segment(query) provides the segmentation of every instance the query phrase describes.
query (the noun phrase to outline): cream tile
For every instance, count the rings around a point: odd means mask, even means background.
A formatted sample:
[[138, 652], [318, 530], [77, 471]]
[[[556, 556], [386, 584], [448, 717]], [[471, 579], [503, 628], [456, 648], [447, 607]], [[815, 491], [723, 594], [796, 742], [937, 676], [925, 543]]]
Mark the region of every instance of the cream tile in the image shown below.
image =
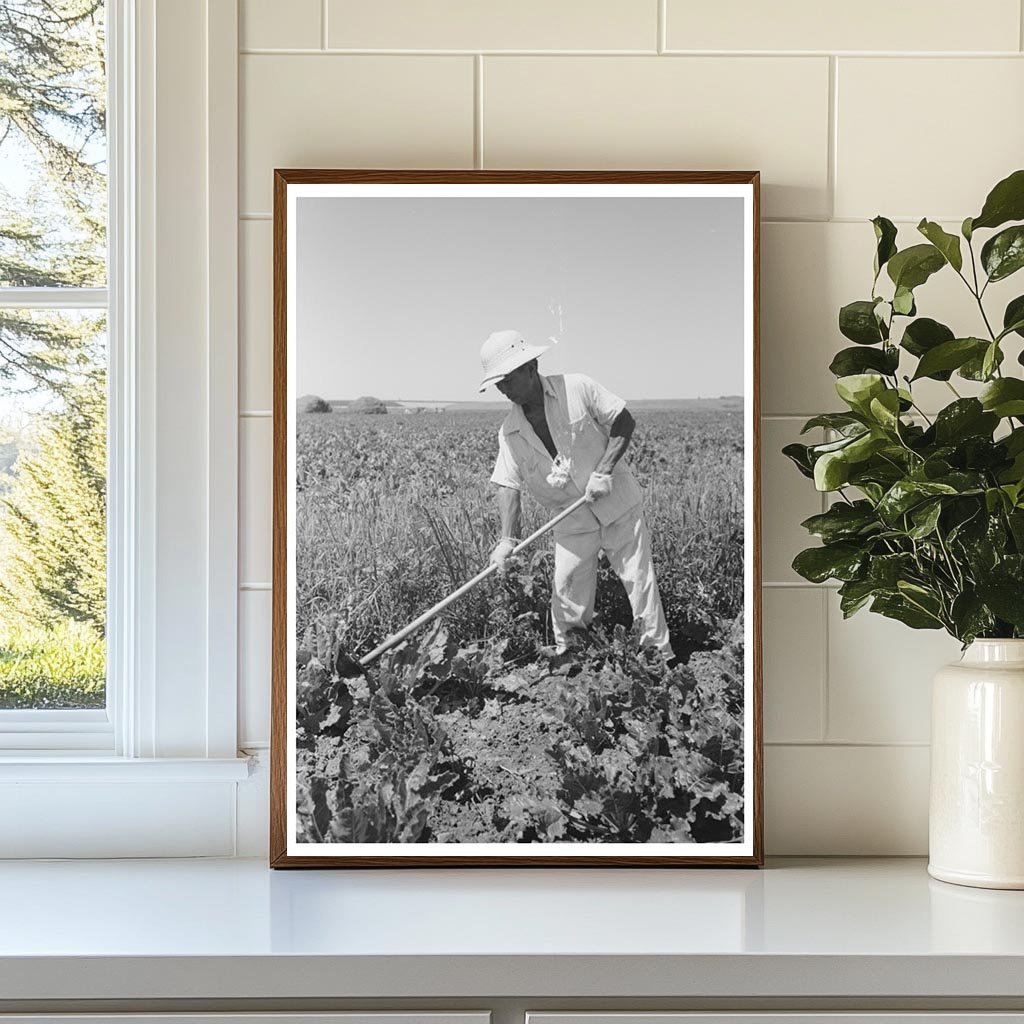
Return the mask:
[[894, 855], [919, 856], [927, 854], [928, 826], [929, 749], [925, 747], [850, 747], [813, 745], [809, 746], [767, 746], [765, 752], [765, 845], [768, 855]]
[[329, 46], [339, 48], [512, 50], [611, 49], [615, 50], [657, 50], [657, 0], [561, 0], [556, 5], [544, 0], [501, 0], [485, 4], [475, 0], [447, 0], [425, 4], [420, 0], [377, 0], [373, 4], [360, 0], [328, 0]]
[[763, 412], [768, 415], [807, 415], [836, 408], [838, 401], [833, 384], [834, 378], [827, 368], [834, 353], [846, 344], [837, 327], [838, 308], [870, 290], [870, 277], [846, 273], [870, 251], [865, 229], [871, 236], [871, 225], [771, 223], [761, 225], [761, 395]]
[[240, 290], [239, 321], [240, 338], [239, 355], [239, 406], [242, 411], [266, 411], [272, 408], [273, 343], [272, 330], [273, 286], [272, 263], [272, 223], [268, 221], [241, 221], [240, 226]]
[[825, 603], [828, 593], [824, 588], [809, 588], [765, 588], [762, 595], [763, 621], [764, 734], [766, 742], [784, 742], [819, 741], [822, 737], [822, 703], [825, 639]]
[[[959, 224], [964, 218], [978, 213], [991, 186], [1020, 166], [1024, 143], [1024, 61], [1017, 59], [912, 58], [892, 59], [850, 58], [838, 60], [837, 132], [838, 136], [835, 211], [836, 216], [869, 217], [881, 211], [891, 218], [951, 220]], [[886, 111], [902, 111], [901, 130], [889, 136], [885, 133]]]
[[278, 0], [240, 0], [239, 23], [240, 46], [247, 48], [300, 48], [321, 49], [321, 0], [291, 0], [285, 5]]
[[810, 479], [802, 476], [790, 460], [781, 454], [781, 448], [794, 441], [813, 443], [822, 440], [822, 432], [814, 431], [801, 438], [799, 434], [802, 421], [790, 419], [764, 419], [761, 426], [762, 572], [764, 582], [804, 582], [791, 568], [792, 559], [801, 550], [814, 545], [817, 541], [798, 525], [805, 519], [822, 511], [822, 499]]
[[270, 793], [270, 759], [268, 750], [264, 749], [254, 753], [249, 777], [237, 786], [236, 821], [236, 857], [266, 857], [268, 849]]
[[666, 20], [667, 48], [686, 51], [703, 49], [873, 51], [1014, 51], [1018, 49], [1019, 10], [1017, 0], [993, 0], [985, 4], [983, 17], [972, 5], [937, 3], [932, 0], [906, 0], [896, 6], [883, 0], [865, 0], [850, 6], [830, 4], [825, 14], [818, 0], [786, 0], [768, 5], [746, 5], [740, 18], [734, 7], [726, 4], [695, 3], [691, 0], [667, 0]]
[[959, 660], [960, 644], [943, 631], [913, 630], [894, 620], [863, 610], [847, 620], [842, 619], [838, 597], [833, 595], [828, 603], [828, 741], [892, 743], [928, 741], [930, 733], [930, 692], [933, 675], [941, 666]]
[[484, 59], [483, 83], [485, 166], [499, 168], [628, 168], [759, 169], [762, 173], [763, 211], [770, 216], [825, 216], [828, 207], [827, 178], [828, 67], [826, 58], [658, 58], [628, 57], [498, 57]]
[[271, 212], [274, 167], [403, 167], [436, 168], [471, 167], [473, 163], [473, 57], [248, 55], [241, 58], [240, 114], [242, 163], [241, 208], [244, 213]]
[[240, 426], [239, 542], [240, 550], [239, 578], [241, 584], [271, 583], [272, 503], [272, 421], [269, 417], [259, 418], [242, 418]]
[[[853, 344], [838, 332], [838, 310], [848, 302], [870, 297], [873, 273], [874, 235], [870, 222], [858, 223], [771, 223], [762, 225], [762, 278], [761, 357], [762, 411], [768, 415], [805, 415], [842, 408], [828, 366], [836, 352]], [[958, 336], [987, 336], [975, 299], [952, 270], [945, 268], [916, 290], [918, 313], [948, 325]], [[924, 411], [934, 412], [955, 398], [942, 382], [921, 381], [914, 384], [914, 393]], [[1012, 278], [992, 286], [984, 299], [989, 319], [1001, 323], [1002, 309], [1019, 291]], [[898, 244], [904, 248], [925, 240], [912, 224], [899, 224]], [[977, 394], [979, 385], [955, 377], [953, 384], [961, 395]], [[1020, 351], [1021, 341], [1016, 337], [1005, 346], [1010, 360]], [[901, 372], [911, 373], [915, 361], [907, 357]], [[895, 337], [901, 336], [906, 321], [902, 319]], [[956, 231], [958, 226], [946, 221], [945, 230]], [[884, 275], [879, 291], [888, 285]]]
[[239, 746], [244, 749], [249, 745], [268, 743], [270, 737], [271, 647], [271, 619], [272, 595], [269, 590], [241, 591], [239, 595]]

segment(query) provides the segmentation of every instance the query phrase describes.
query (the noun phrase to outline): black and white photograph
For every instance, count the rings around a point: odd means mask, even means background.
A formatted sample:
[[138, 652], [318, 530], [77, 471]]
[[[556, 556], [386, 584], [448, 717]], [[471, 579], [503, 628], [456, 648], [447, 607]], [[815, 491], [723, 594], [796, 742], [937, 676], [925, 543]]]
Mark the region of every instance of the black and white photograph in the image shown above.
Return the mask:
[[756, 175], [589, 175], [514, 176], [278, 171], [276, 221], [274, 826], [277, 864], [584, 863], [760, 863], [760, 705], [756, 515]]

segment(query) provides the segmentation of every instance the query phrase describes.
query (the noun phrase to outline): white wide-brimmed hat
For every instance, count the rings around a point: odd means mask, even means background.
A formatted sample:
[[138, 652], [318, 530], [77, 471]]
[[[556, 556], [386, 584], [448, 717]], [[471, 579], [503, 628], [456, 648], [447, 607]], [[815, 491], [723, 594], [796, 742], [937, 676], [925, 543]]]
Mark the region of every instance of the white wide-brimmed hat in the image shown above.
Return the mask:
[[547, 351], [551, 346], [540, 346], [529, 344], [518, 331], [512, 330], [494, 331], [481, 346], [480, 355], [484, 376], [479, 389], [480, 393], [499, 381], [518, 367], [527, 363]]

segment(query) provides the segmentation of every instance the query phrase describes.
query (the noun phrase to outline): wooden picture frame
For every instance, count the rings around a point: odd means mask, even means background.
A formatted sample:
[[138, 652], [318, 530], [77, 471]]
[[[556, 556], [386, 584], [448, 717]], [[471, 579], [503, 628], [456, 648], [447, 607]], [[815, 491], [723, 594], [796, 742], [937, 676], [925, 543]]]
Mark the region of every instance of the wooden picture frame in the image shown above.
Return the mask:
[[[763, 766], [762, 743], [759, 344], [759, 174], [755, 171], [697, 172], [486, 171], [285, 169], [275, 171], [274, 214], [273, 582], [270, 865], [274, 867], [525, 866], [760, 866], [763, 862]], [[337, 552], [351, 549], [358, 515], [378, 525], [382, 513], [370, 513], [366, 489], [356, 492], [350, 462], [363, 450], [340, 433], [343, 424], [358, 439], [379, 428], [397, 432], [407, 429], [397, 416], [372, 424], [356, 421], [355, 404], [345, 405], [364, 389], [355, 379], [381, 379], [372, 362], [375, 351], [397, 379], [407, 351], [410, 366], [420, 357], [412, 347], [420, 341], [434, 346], [439, 359], [459, 359], [453, 375], [466, 373], [460, 359], [476, 367], [477, 349], [487, 335], [459, 334], [470, 320], [460, 312], [463, 298], [492, 295], [481, 267], [508, 268], [507, 247], [519, 245], [532, 252], [529, 231], [537, 230], [537, 252], [549, 254], [560, 246], [542, 244], [551, 209], [573, 219], [559, 266], [572, 263], [565, 276], [579, 292], [588, 288], [595, 306], [613, 300], [605, 293], [627, 288], [617, 283], [627, 277], [643, 292], [643, 280], [669, 273], [664, 310], [658, 305], [657, 317], [672, 317], [674, 282], [683, 282], [684, 274], [645, 252], [642, 239], [658, 237], [701, 280], [722, 281], [720, 308], [702, 295], [687, 308], [701, 307], [721, 329], [733, 371], [741, 365], [742, 392], [718, 391], [722, 398], [692, 399], [688, 389], [689, 371], [677, 377], [654, 373], [647, 397], [679, 399], [671, 410], [651, 406], [650, 421], [663, 414], [665, 438], [674, 422], [691, 424], [683, 433], [698, 439], [678, 449], [695, 453], [685, 466], [707, 465], [706, 479], [730, 480], [732, 534], [720, 527], [700, 543], [715, 545], [717, 564], [730, 566], [721, 588], [732, 595], [734, 619], [708, 611], [710, 626], [695, 622], [692, 637], [684, 638], [689, 660], [676, 652], [680, 665], [672, 667], [622, 631], [590, 629], [580, 648], [570, 648], [568, 655], [552, 651], [540, 641], [550, 635], [551, 623], [533, 610], [522, 629], [537, 629], [537, 661], [520, 661], [507, 677], [487, 644], [510, 643], [512, 615], [483, 640], [452, 640], [451, 631], [468, 630], [471, 613], [459, 605], [442, 634], [435, 625], [429, 651], [421, 632], [361, 674], [351, 663], [388, 632], [367, 618], [366, 593], [343, 590], [347, 577]], [[588, 348], [570, 326], [564, 332], [563, 349], [580, 371], [587, 372], [587, 352], [599, 352], [612, 377], [627, 379], [630, 367], [652, 355], [652, 361], [681, 366], [675, 347], [689, 345], [705, 359], [715, 360], [690, 333], [689, 316], [675, 329], [647, 334], [642, 322], [616, 355], [614, 344]], [[539, 721], [555, 721], [547, 740], [525, 744], [530, 770], [523, 769], [517, 782], [514, 764], [479, 765], [492, 755], [492, 743], [511, 741], [513, 716], [528, 712]], [[421, 335], [390, 310], [412, 292], [427, 304], [447, 301], [452, 321], [440, 332], [434, 316]], [[467, 538], [478, 528], [482, 539], [497, 530], [498, 513], [480, 513], [481, 489], [488, 486], [480, 471], [473, 477], [460, 476], [454, 487], [460, 500], [472, 491], [476, 504], [462, 518], [469, 521]], [[610, 730], [591, 746], [581, 740], [593, 724], [582, 723], [580, 703], [598, 678], [609, 680], [608, 718], [593, 728]], [[451, 396], [443, 415], [432, 420], [429, 401], [419, 418], [403, 417], [418, 430], [431, 431], [444, 420], [446, 445], [460, 444], [461, 402], [472, 395], [464, 388]], [[594, 780], [593, 764], [611, 750], [639, 751], [634, 762], [618, 775], [606, 756], [601, 779], [613, 779], [593, 797], [576, 793], [580, 779]], [[665, 591], [665, 581], [687, 595], [694, 592], [693, 580], [682, 578], [699, 556], [660, 565], [655, 542], [654, 570]], [[300, 390], [312, 372], [330, 412], [326, 418], [314, 419], [296, 408]], [[508, 593], [518, 602], [515, 579], [495, 574], [486, 584], [492, 597], [475, 596], [474, 614], [484, 614]], [[419, 715], [416, 736], [427, 735], [422, 756], [402, 751], [401, 715]], [[387, 500], [386, 486], [397, 502], [414, 476], [412, 466], [399, 465], [374, 493]], [[490, 439], [491, 450], [479, 453], [480, 441], [472, 441], [473, 464], [488, 467], [499, 450], [497, 431], [502, 415], [495, 414], [492, 428], [472, 435]], [[373, 309], [363, 310], [359, 303], [373, 304], [393, 330], [376, 341], [359, 336], [356, 324], [375, 323]], [[683, 471], [652, 442], [637, 457], [660, 459], [670, 483]], [[674, 491], [666, 490], [658, 504], [663, 525], [685, 507]], [[472, 240], [460, 248], [429, 244], [447, 238], [444, 223], [461, 225], [453, 234]], [[428, 507], [414, 529], [421, 541], [431, 514], [442, 544], [444, 523]], [[713, 657], [732, 657], [742, 677], [740, 684], [720, 682], [730, 675]], [[480, 756], [467, 755], [453, 738], [456, 724], [477, 746]], [[417, 467], [416, 475], [425, 479], [421, 494], [438, 487], [439, 471]], [[333, 531], [332, 541], [312, 540], [314, 514]], [[647, 716], [640, 727], [627, 717], [636, 710], [621, 693], [632, 692]], [[399, 399], [426, 399], [428, 395], [388, 393], [379, 397], [396, 413]], [[471, 661], [481, 682], [474, 690], [457, 675]], [[724, 516], [727, 502], [708, 490], [706, 507]], [[512, 272], [508, 289], [529, 297], [530, 288]], [[369, 720], [370, 708], [385, 708], [389, 727]], [[418, 264], [433, 283], [429, 291], [417, 292]], [[422, 597], [425, 606], [459, 578], [455, 569], [444, 587]], [[487, 547], [464, 556], [465, 564], [479, 567]], [[617, 277], [613, 261], [629, 251], [631, 263]], [[677, 722], [668, 732], [650, 734], [651, 722]], [[354, 368], [334, 379], [325, 367], [342, 364]], [[543, 585], [548, 556], [540, 554], [536, 579]], [[300, 491], [297, 430], [304, 431]], [[308, 565], [327, 565], [312, 587]], [[355, 649], [348, 648], [357, 620], [363, 629]], [[653, 468], [643, 484], [648, 498], [655, 490]], [[396, 334], [407, 337], [405, 350], [389, 348]], [[355, 741], [361, 722], [372, 732], [371, 739]], [[462, 461], [453, 449], [446, 456], [460, 474]], [[621, 778], [645, 779], [633, 792]], [[621, 385], [606, 376], [599, 382], [612, 391]], [[496, 314], [495, 328], [517, 327]], [[303, 542], [297, 540], [300, 492]], [[714, 381], [722, 368], [712, 365], [705, 374]], [[737, 492], [743, 505], [737, 526], [735, 502]], [[559, 681], [558, 673], [579, 682], [571, 687]], [[356, 370], [357, 345], [360, 368], [372, 367], [362, 378]], [[536, 308], [524, 309], [524, 318], [541, 316]], [[567, 700], [575, 710], [552, 711]], [[492, 216], [500, 219], [501, 230], [491, 231]], [[425, 234], [424, 219], [434, 225], [434, 235]], [[386, 613], [397, 616], [398, 595]], [[632, 237], [633, 222], [648, 226]], [[687, 629], [690, 611], [678, 612]], [[317, 456], [311, 438], [328, 454]], [[561, 327], [562, 304], [557, 311], [556, 331]], [[472, 804], [474, 816], [470, 824], [465, 807]], [[637, 396], [626, 391], [627, 409]], [[358, 487], [377, 487], [370, 468], [370, 482]], [[700, 531], [691, 524], [688, 532], [695, 539]], [[643, 702], [658, 700], [660, 712]], [[388, 551], [398, 550], [392, 533]], [[642, 408], [635, 417], [644, 430]], [[673, 631], [673, 652], [681, 644]], [[484, 712], [496, 725], [485, 727]], [[716, 448], [716, 438], [732, 438]], [[583, 510], [588, 515], [599, 506], [592, 504]], [[426, 368], [419, 378], [428, 386]], [[741, 593], [738, 613], [735, 594]], [[556, 316], [553, 303], [547, 315]]]

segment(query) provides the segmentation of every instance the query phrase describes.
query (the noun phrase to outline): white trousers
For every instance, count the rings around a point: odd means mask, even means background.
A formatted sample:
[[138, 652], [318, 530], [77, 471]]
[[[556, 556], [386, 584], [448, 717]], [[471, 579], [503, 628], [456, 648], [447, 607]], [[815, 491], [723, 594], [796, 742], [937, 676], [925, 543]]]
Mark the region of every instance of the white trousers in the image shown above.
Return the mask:
[[558, 650], [565, 650], [568, 634], [574, 630], [588, 627], [594, 615], [599, 553], [604, 551], [612, 567], [622, 581], [631, 605], [634, 620], [643, 623], [642, 640], [662, 651], [668, 659], [673, 653], [653, 567], [650, 539], [639, 505], [607, 526], [583, 533], [555, 534], [554, 557], [555, 564], [551, 603], [553, 630]]

